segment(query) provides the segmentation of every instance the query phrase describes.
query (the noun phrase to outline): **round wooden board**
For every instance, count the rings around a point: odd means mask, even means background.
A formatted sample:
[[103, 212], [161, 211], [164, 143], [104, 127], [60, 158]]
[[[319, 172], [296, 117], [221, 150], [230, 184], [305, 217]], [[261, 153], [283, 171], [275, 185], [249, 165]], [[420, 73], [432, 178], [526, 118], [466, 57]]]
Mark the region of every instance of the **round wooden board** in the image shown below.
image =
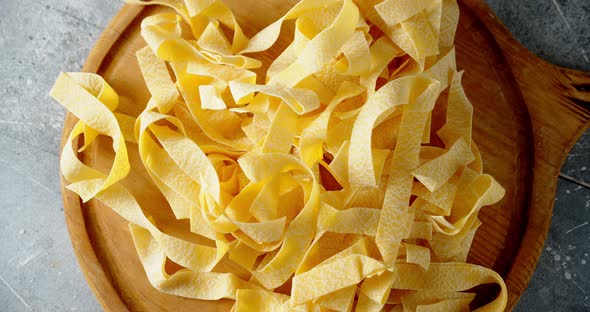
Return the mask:
[[[520, 46], [482, 0], [460, 0], [461, 16], [456, 39], [457, 65], [465, 71], [463, 82], [467, 95], [475, 107], [473, 136], [481, 151], [485, 171], [495, 177], [506, 189], [506, 196], [500, 203], [483, 209], [479, 216], [483, 223], [474, 240], [468, 261], [494, 269], [505, 278], [509, 292], [508, 310], [512, 309], [525, 289], [538, 261], [550, 223], [554, 196], [559, 169], [572, 145], [588, 126], [590, 115], [590, 78], [588, 74], [556, 67], [542, 61]], [[83, 204], [77, 196], [63, 187], [66, 182], [61, 179], [66, 218], [73, 245], [83, 272], [101, 304], [107, 311], [181, 311], [185, 310], [208, 311], [228, 311], [233, 303], [230, 299], [216, 302], [194, 300], [163, 294], [152, 288], [146, 277], [133, 245], [126, 222], [107, 207], [94, 200]], [[143, 17], [170, 10], [159, 6], [144, 7], [125, 6], [107, 27], [89, 56], [83, 71], [100, 73], [120, 96], [120, 112], [136, 116], [142, 111], [149, 96], [135, 57], [135, 51], [146, 45], [139, 33], [140, 23]], [[182, 235], [188, 224], [175, 220], [162, 197], [148, 177], [133, 145], [130, 149], [132, 172], [124, 182], [147, 211], [158, 216], [159, 224], [165, 231]], [[296, 1], [270, 0], [227, 0], [247, 34], [251, 35], [273, 21], [288, 10]], [[99, 140], [79, 155], [80, 159], [91, 166], [106, 169], [111, 165], [113, 153], [108, 140]], [[62, 146], [76, 121], [75, 117], [68, 113], [64, 126]], [[279, 41], [265, 57], [265, 62], [287, 45]]]

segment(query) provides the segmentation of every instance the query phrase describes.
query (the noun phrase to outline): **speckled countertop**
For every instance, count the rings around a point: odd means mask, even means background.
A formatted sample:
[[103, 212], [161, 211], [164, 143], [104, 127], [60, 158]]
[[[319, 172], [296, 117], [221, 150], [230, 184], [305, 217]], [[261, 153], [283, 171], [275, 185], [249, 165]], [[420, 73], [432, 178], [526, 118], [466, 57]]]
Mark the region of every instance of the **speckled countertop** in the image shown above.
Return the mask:
[[[74, 256], [65, 225], [59, 185], [58, 156], [62, 124], [65, 112], [46, 95], [59, 71], [77, 71], [102, 30], [122, 5], [121, 0], [0, 0], [0, 120], [0, 261], [0, 311], [101, 311], [100, 307], [83, 278]], [[570, 153], [559, 182], [553, 220], [544, 251], [534, 277], [515, 311], [590, 311], [590, 165], [590, 132], [587, 132]], [[553, 63], [590, 72], [590, 0], [486, 0], [518, 40], [536, 54]]]

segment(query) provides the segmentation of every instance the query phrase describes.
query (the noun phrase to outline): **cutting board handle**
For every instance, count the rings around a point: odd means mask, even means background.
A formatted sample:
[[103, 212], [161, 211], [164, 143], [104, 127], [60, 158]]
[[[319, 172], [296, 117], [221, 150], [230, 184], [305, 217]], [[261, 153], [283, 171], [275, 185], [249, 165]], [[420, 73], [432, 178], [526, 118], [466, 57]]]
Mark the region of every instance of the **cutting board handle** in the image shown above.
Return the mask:
[[[590, 73], [565, 68], [551, 64], [541, 59], [519, 43], [492, 10], [481, 0], [459, 0], [477, 16], [490, 32], [500, 47], [503, 54], [522, 93], [522, 97], [528, 109], [534, 128], [537, 121], [550, 123], [561, 132], [561, 138], [575, 141], [588, 126], [590, 119]], [[563, 132], [566, 125], [549, 121], [552, 120], [557, 121], [569, 118], [575, 119], [576, 130]]]
[[459, 0], [463, 10], [471, 10], [487, 28], [499, 46], [521, 94], [522, 99], [529, 113], [534, 139], [535, 157], [541, 157], [553, 167], [559, 170], [569, 150], [590, 124], [590, 73], [565, 68], [548, 63], [532, 53], [519, 43], [491, 9], [481, 0]]
[[555, 66], [558, 72], [560, 72], [562, 76], [562, 96], [569, 100], [579, 107], [578, 108], [587, 112], [590, 110], [590, 73]]
[[[568, 69], [548, 63], [532, 53], [519, 43], [489, 7], [481, 0], [460, 0], [461, 10], [469, 9], [477, 16], [490, 32], [499, 46], [520, 92], [530, 118], [533, 141], [530, 146], [534, 149], [532, 162], [533, 166], [528, 214], [526, 218], [526, 230], [521, 241], [519, 250], [511, 268], [505, 278], [509, 290], [508, 307], [514, 307], [519, 298], [525, 290], [538, 262], [550, 226], [557, 183], [560, 169], [573, 145], [590, 125], [590, 73]], [[514, 103], [514, 105], [521, 105], [524, 103]]]

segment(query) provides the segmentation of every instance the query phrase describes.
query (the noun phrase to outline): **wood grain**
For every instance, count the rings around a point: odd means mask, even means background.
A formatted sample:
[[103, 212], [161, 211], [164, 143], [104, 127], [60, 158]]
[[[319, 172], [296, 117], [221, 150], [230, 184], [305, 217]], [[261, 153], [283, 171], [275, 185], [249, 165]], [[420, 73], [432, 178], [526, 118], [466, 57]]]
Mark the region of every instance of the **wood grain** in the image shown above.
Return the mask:
[[[526, 288], [541, 253], [550, 222], [559, 169], [576, 140], [590, 124], [590, 74], [557, 67], [537, 58], [518, 43], [494, 14], [481, 0], [464, 0], [460, 2], [461, 16], [456, 41], [458, 66], [465, 70], [464, 87], [474, 106], [474, 138], [482, 153], [485, 171], [493, 175], [507, 190], [505, 199], [493, 206], [485, 208], [479, 215], [484, 223], [476, 235], [468, 261], [492, 268], [504, 276], [509, 290], [508, 310], [512, 309]], [[167, 310], [228, 311], [233, 301], [207, 302], [162, 294], [150, 286], [134, 249], [126, 222], [105, 206], [94, 200], [83, 204], [76, 195], [66, 190], [62, 178], [62, 190], [67, 224], [80, 266], [99, 301], [107, 311], [163, 311]], [[125, 6], [107, 27], [89, 56], [83, 71], [100, 73], [121, 96], [120, 111], [136, 116], [143, 108], [149, 96], [135, 58], [135, 51], [145, 45], [139, 34], [139, 24], [142, 18], [168, 9], [156, 7]], [[188, 235], [187, 223], [176, 221], [168, 211], [167, 204], [148, 177], [136, 152], [130, 152], [132, 174], [123, 182], [138, 198], [143, 207], [161, 220], [160, 228], [176, 235]], [[227, 0], [247, 34], [252, 34], [283, 14], [295, 1], [267, 0]], [[113, 155], [109, 141], [99, 141], [78, 156], [92, 167], [108, 168]], [[76, 119], [69, 113], [64, 124], [62, 147]], [[280, 42], [265, 57], [270, 58], [286, 44]], [[260, 16], [254, 12], [266, 12]]]

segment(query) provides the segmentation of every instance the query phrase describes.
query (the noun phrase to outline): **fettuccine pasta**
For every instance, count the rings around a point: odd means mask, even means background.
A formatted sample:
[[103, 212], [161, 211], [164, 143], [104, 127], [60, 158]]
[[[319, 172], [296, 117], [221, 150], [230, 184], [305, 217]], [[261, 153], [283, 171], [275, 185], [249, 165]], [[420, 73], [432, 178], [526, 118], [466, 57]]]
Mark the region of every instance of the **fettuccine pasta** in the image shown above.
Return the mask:
[[[229, 8], [221, 0], [126, 0], [137, 5], [166, 5], [176, 12], [152, 15], [141, 22], [141, 34], [148, 45], [135, 54], [151, 97], [140, 115], [131, 117], [117, 111], [119, 96], [101, 76], [88, 73], [61, 73], [50, 95], [79, 119], [69, 135], [68, 143], [83, 135], [85, 146], [64, 145], [60, 165], [69, 189], [86, 201], [94, 198], [105, 203], [127, 221], [138, 255], [151, 285], [164, 293], [202, 300], [235, 299], [234, 311], [468, 311], [475, 294], [466, 291], [483, 284], [498, 284], [499, 296], [476, 311], [504, 311], [508, 295], [501, 276], [489, 269], [465, 262], [479, 222], [478, 210], [501, 200], [505, 190], [489, 175], [482, 173], [482, 160], [472, 134], [473, 109], [461, 85], [462, 72], [457, 72], [453, 42], [459, 14], [456, 0], [301, 0], [279, 19], [248, 39]], [[147, 173], [167, 202], [177, 220], [186, 219], [201, 241], [188, 241], [162, 231], [156, 217], [144, 212], [132, 193], [121, 182], [131, 170], [128, 150], [136, 148]], [[115, 156], [108, 174], [84, 164], [76, 156], [100, 136], [110, 137]], [[291, 43], [267, 65], [260, 56], [281, 37]], [[290, 38], [280, 30], [285, 22], [294, 21], [295, 31]], [[163, 268], [167, 260], [183, 268], [170, 276]], [[269, 68], [260, 78], [255, 69], [264, 65]], [[192, 31], [190, 40], [183, 32], [183, 28]]]

